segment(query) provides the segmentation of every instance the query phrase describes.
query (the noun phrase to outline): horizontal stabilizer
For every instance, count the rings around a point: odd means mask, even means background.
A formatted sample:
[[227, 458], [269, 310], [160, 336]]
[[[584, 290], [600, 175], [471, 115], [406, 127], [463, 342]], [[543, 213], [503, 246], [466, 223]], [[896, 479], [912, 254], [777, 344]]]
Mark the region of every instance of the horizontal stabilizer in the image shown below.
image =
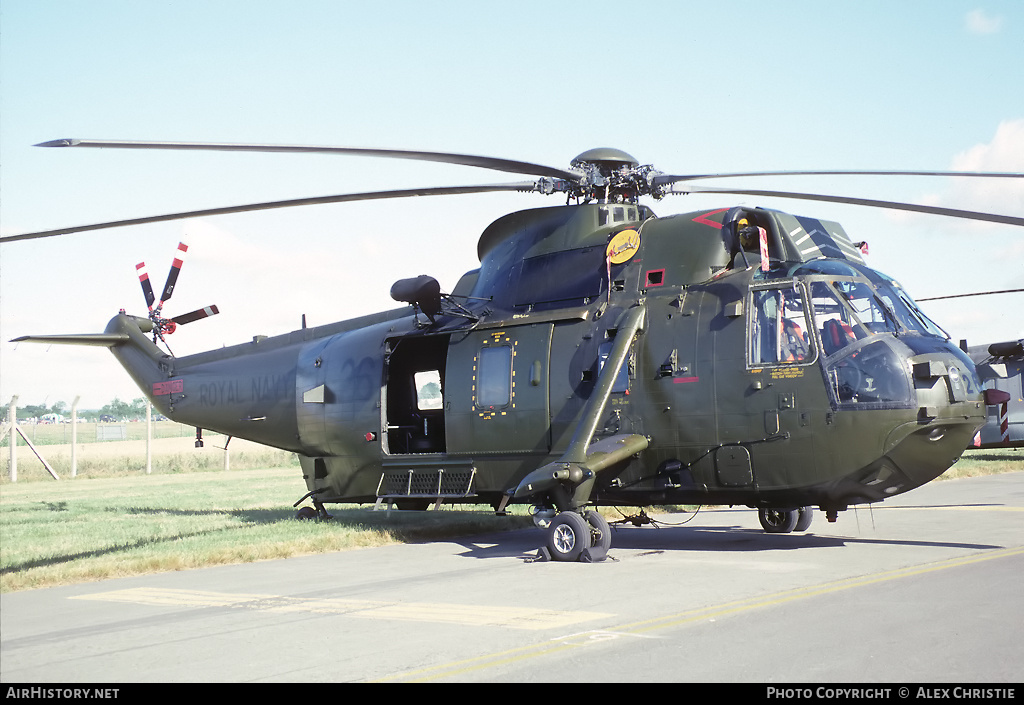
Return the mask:
[[71, 334], [49, 335], [37, 335], [23, 336], [12, 340], [11, 342], [29, 342], [51, 344], [59, 344], [93, 346], [110, 348], [127, 343], [130, 339], [127, 333], [103, 333], [101, 334]]

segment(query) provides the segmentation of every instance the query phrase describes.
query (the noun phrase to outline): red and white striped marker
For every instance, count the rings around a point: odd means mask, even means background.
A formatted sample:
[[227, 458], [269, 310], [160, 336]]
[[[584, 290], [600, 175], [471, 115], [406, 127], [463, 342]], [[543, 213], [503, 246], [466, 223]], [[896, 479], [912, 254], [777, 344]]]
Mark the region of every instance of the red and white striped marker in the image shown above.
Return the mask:
[[146, 267], [144, 262], [140, 262], [136, 267], [138, 276], [145, 296], [147, 307], [152, 310], [155, 297]]
[[161, 309], [163, 304], [170, 299], [183, 263], [183, 258], [188, 249], [187, 245], [183, 242], [179, 242], [177, 255], [173, 260], [166, 284], [162, 293], [160, 303], [157, 310]]
[[1009, 425], [1008, 402], [1004, 402], [1000, 404], [1000, 422], [1001, 442], [1003, 446], [1010, 446], [1009, 433]]

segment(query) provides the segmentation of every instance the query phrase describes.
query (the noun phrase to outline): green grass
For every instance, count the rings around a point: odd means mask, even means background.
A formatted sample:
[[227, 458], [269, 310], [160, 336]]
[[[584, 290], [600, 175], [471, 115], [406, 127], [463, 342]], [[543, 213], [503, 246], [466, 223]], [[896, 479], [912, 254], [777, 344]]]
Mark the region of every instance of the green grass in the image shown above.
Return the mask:
[[149, 573], [352, 549], [398, 542], [434, 539], [527, 526], [532, 522], [524, 515], [503, 518], [484, 511], [397, 512], [373, 511], [369, 506], [341, 505], [328, 508], [335, 517], [331, 522], [298, 521], [292, 505], [306, 489], [296, 467], [258, 470], [140, 476], [6, 484], [0, 493], [0, 591], [11, 591]]
[[[280, 558], [413, 541], [450, 538], [533, 525], [521, 506], [512, 517], [495, 517], [488, 507], [474, 511], [386, 512], [353, 505], [330, 506], [334, 522], [296, 521], [292, 504], [306, 491], [298, 466], [286, 454], [287, 465], [266, 469], [237, 469], [240, 463], [233, 455], [231, 471], [180, 471], [173, 460], [161, 459], [152, 475], [126, 470], [113, 463], [55, 482], [34, 463], [19, 463], [19, 483], [0, 483], [0, 591], [12, 591], [149, 573]], [[1024, 470], [1024, 450], [970, 450], [942, 478], [961, 477]]]
[[966, 451], [960, 459], [941, 476], [939, 480], [989, 475], [1007, 472], [1024, 471], [1024, 448], [993, 448], [989, 449], [971, 449]]
[[[204, 435], [205, 446], [199, 450], [194, 447], [194, 428], [191, 435], [178, 434], [174, 429], [183, 427], [178, 424], [169, 424], [162, 435], [154, 432], [151, 456], [151, 473], [186, 473], [219, 471], [224, 468], [224, 444], [228, 441], [224, 436], [208, 433]], [[142, 439], [129, 438], [128, 442], [90, 442], [80, 437], [76, 465], [77, 478], [134, 477], [146, 469], [145, 432]], [[228, 443], [231, 470], [240, 470], [290, 466], [299, 476], [299, 464], [296, 454], [240, 440]], [[51, 476], [24, 442], [18, 439], [18, 482], [52, 481]], [[71, 479], [70, 444], [48, 443], [39, 445], [35, 447], [61, 479]], [[9, 484], [9, 447], [0, 451], [0, 485]], [[60, 430], [59, 425], [48, 428]], [[55, 440], [56, 435], [46, 440]]]
[[[145, 455], [136, 453], [119, 453], [99, 458], [78, 458], [77, 463], [77, 478], [71, 478], [71, 464], [69, 456], [48, 454], [45, 448], [39, 447], [40, 451], [61, 480], [94, 479], [120, 477], [134, 477], [145, 471]], [[222, 471], [224, 464], [224, 455], [220, 450], [205, 449], [200, 452], [179, 452], [153, 454], [151, 473], [158, 474], [185, 474]], [[233, 451], [230, 455], [230, 471], [260, 469], [271, 467], [291, 467], [296, 478], [301, 478], [298, 459], [293, 453], [268, 448], [255, 451]], [[35, 457], [19, 456], [18, 467], [18, 484], [40, 481], [52, 481], [52, 477]], [[0, 486], [9, 485], [9, 461], [5, 456], [0, 463]]]

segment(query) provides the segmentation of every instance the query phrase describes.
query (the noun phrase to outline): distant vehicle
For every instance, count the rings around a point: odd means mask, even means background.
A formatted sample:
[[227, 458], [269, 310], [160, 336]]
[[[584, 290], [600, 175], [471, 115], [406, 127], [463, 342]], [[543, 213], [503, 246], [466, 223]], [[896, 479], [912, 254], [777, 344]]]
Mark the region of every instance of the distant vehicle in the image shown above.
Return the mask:
[[115, 422], [117, 420], [113, 416], [108, 414], [100, 415], [99, 421], [105, 423], [111, 422]]
[[987, 407], [987, 422], [975, 436], [973, 447], [987, 448], [998, 447], [1024, 447], [1024, 391], [1022, 387], [1022, 372], [1024, 368], [1024, 338], [989, 345], [967, 346], [968, 354], [974, 362], [979, 376], [985, 388], [1001, 390], [1009, 395], [1009, 399], [999, 404]]
[[45, 414], [39, 417], [38, 423], [43, 424], [57, 424], [64, 423], [65, 419], [63, 415], [59, 414], [52, 413], [50, 414]]

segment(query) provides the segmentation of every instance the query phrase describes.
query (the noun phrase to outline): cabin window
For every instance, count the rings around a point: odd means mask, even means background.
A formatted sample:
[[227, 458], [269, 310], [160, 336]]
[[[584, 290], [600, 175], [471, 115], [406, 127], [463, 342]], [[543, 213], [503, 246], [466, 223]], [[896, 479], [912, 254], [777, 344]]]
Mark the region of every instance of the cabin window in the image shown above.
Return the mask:
[[604, 246], [556, 252], [526, 259], [522, 263], [518, 279], [516, 302], [517, 306], [545, 304], [574, 301], [583, 302], [599, 295], [604, 291], [607, 276]]
[[749, 363], [753, 366], [788, 364], [805, 362], [812, 358], [812, 340], [801, 289], [797, 285], [793, 287], [757, 290], [753, 291], [749, 335]]
[[432, 370], [414, 373], [414, 383], [417, 400], [417, 408], [422, 411], [439, 409], [443, 408], [440, 374], [438, 370]]
[[482, 347], [477, 360], [475, 401], [477, 408], [492, 409], [504, 407], [510, 404], [512, 396], [512, 348], [506, 345]]

